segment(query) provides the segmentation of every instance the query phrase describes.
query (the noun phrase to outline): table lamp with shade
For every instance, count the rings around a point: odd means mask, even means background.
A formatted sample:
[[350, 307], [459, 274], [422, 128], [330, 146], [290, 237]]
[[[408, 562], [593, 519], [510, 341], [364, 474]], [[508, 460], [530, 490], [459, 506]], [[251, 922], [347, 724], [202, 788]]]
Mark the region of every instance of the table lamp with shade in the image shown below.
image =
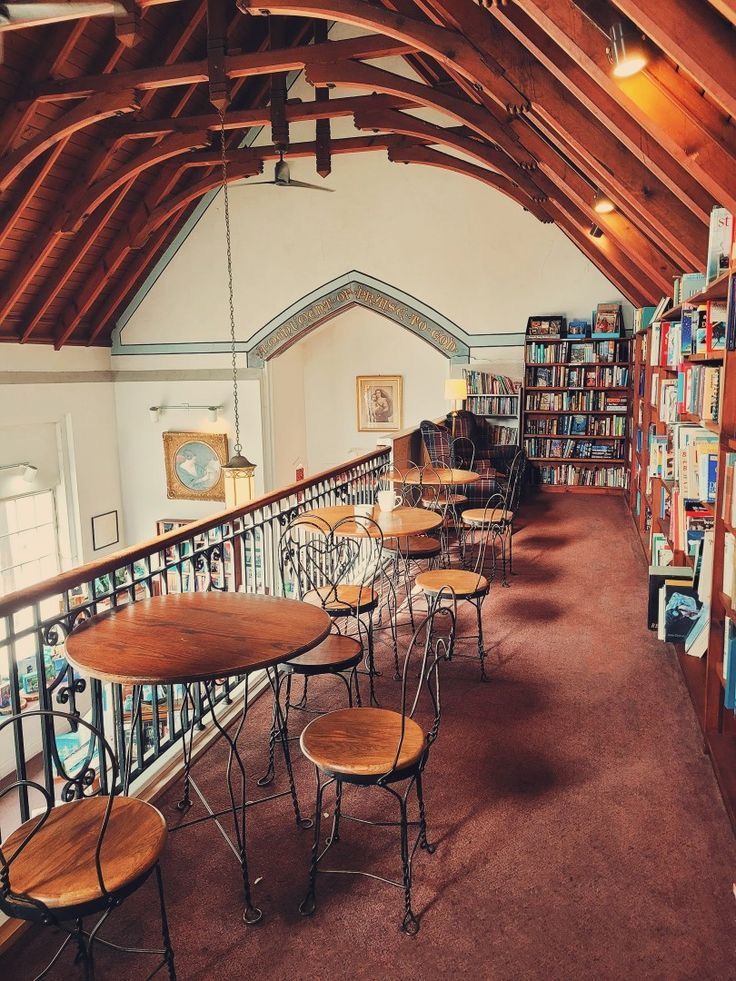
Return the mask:
[[456, 418], [458, 411], [458, 403], [462, 403], [468, 396], [467, 382], [465, 378], [447, 378], [445, 381], [445, 399], [452, 402], [453, 406], [451, 413], [452, 423], [452, 436], [455, 437]]

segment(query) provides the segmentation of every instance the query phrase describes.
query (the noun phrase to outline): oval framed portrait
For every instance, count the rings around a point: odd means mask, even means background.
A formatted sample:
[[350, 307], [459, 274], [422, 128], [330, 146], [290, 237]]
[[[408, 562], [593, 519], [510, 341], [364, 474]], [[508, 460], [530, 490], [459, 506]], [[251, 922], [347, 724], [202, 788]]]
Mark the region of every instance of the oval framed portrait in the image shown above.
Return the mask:
[[210, 500], [225, 501], [224, 481], [222, 469], [228, 458], [227, 435], [221, 434], [186, 432], [168, 432], [163, 434], [168, 499]]

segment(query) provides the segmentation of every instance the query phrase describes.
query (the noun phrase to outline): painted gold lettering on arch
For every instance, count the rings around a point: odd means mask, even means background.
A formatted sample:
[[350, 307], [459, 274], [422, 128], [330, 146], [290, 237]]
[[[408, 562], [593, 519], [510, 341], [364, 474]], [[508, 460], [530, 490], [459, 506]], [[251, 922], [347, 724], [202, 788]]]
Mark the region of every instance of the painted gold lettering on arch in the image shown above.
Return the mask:
[[260, 364], [284, 350], [298, 338], [342, 310], [354, 305], [361, 305], [380, 313], [424, 339], [448, 357], [467, 355], [467, 349], [464, 344], [460, 345], [455, 337], [439, 325], [423, 317], [416, 311], [389, 294], [374, 288], [370, 288], [358, 282], [353, 283], [337, 288], [315, 300], [271, 331], [248, 355], [249, 365]]

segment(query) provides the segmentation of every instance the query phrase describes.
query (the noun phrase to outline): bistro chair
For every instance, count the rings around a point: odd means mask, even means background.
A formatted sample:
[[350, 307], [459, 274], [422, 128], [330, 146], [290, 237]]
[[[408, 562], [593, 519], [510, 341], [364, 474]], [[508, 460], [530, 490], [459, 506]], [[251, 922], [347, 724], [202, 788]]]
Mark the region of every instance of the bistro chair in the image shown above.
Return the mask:
[[[415, 624], [412, 591], [412, 574], [421, 570], [420, 562], [426, 561], [430, 568], [440, 562], [444, 549], [443, 540], [432, 533], [424, 533], [385, 540], [385, 550], [387, 555], [393, 558], [392, 572], [395, 589], [403, 584], [412, 630]], [[403, 475], [397, 468], [389, 467], [390, 488], [394, 490], [400, 507], [429, 506], [429, 496], [434, 504], [439, 496], [440, 487], [425, 489], [423, 482], [423, 475], [426, 469], [412, 464]], [[376, 493], [385, 488], [388, 481], [380, 474], [376, 487]], [[398, 656], [395, 665], [395, 679], [400, 679]]]
[[374, 643], [374, 617], [380, 601], [378, 586], [382, 583], [384, 545], [382, 532], [377, 522], [367, 516], [355, 515], [341, 519], [331, 528], [320, 518], [297, 517], [285, 531], [281, 541], [282, 568], [295, 573], [293, 584], [296, 590], [296, 598], [322, 607], [334, 623], [336, 633], [351, 638], [359, 644], [369, 678], [371, 704], [375, 702], [374, 680], [376, 673]]
[[[455, 614], [451, 606], [444, 605], [438, 600], [412, 636], [403, 665], [400, 709], [355, 708], [328, 713], [310, 722], [301, 734], [302, 752], [315, 766], [317, 788], [314, 817], [314, 833], [307, 894], [300, 906], [302, 915], [312, 915], [316, 909], [316, 881], [318, 873], [352, 873], [376, 879], [401, 889], [404, 895], [404, 908], [401, 930], [415, 935], [419, 928], [419, 920], [413, 910], [411, 892], [414, 855], [419, 847], [432, 855], [436, 847], [428, 839], [422, 777], [440, 726], [440, 661], [451, 657], [455, 628]], [[401, 881], [387, 879], [369, 872], [351, 869], [326, 869], [321, 864], [327, 852], [340, 838], [341, 819], [400, 828], [402, 875]], [[343, 784], [366, 787], [378, 787], [391, 795], [399, 804], [399, 821], [368, 821], [342, 813]], [[324, 792], [332, 783], [337, 786], [331, 831], [323, 847], [320, 839]], [[408, 821], [408, 801], [413, 789], [417, 798], [419, 821]], [[412, 844], [409, 839], [410, 826], [419, 829]], [[442, 592], [442, 600], [452, 601], [450, 590]]]
[[527, 461], [525, 452], [521, 449], [515, 455], [502, 491], [491, 496], [483, 508], [472, 508], [463, 512], [462, 519], [464, 528], [473, 528], [488, 525], [492, 528], [492, 542], [494, 554], [494, 569], [496, 544], [500, 544], [502, 561], [502, 586], [509, 586], [507, 575], [507, 557], [508, 559], [508, 572], [513, 575], [513, 526], [514, 518], [519, 509]]
[[[358, 706], [361, 702], [357, 669], [364, 656], [362, 640], [342, 633], [339, 624], [341, 619], [331, 614], [332, 630], [328, 637], [313, 649], [280, 665], [271, 679], [274, 701], [269, 741], [268, 768], [265, 775], [258, 780], [258, 785], [264, 787], [272, 783], [275, 775], [275, 744], [280, 741], [285, 750], [286, 765], [292, 782], [291, 762], [288, 750], [290, 709], [319, 714], [321, 710], [308, 707], [307, 690], [309, 680], [317, 677], [332, 676], [342, 680], [347, 690], [348, 706], [352, 708], [354, 693]], [[279, 543], [279, 564], [282, 583], [301, 600], [317, 585], [324, 586], [322, 579], [340, 572], [339, 559], [331, 552], [333, 543], [329, 527], [318, 518], [304, 519], [296, 518], [285, 530]], [[296, 676], [303, 680], [302, 697], [297, 703], [292, 702], [292, 682]], [[284, 705], [281, 709], [281, 695], [284, 688]]]
[[[159, 860], [167, 839], [167, 824], [162, 814], [149, 803], [120, 794], [120, 771], [116, 757], [100, 731], [82, 718], [53, 710], [35, 710], [7, 718], [0, 725], [0, 732], [11, 726], [16, 741], [24, 742], [24, 722], [38, 720], [44, 745], [49, 745], [51, 763], [43, 784], [24, 775], [1, 791], [0, 798], [15, 790], [27, 805], [30, 791], [40, 795], [45, 805], [42, 813], [32, 816], [4, 840], [0, 849], [0, 909], [7, 916], [60, 929], [66, 936], [55, 956], [37, 978], [44, 977], [71, 942], [76, 948], [75, 962], [80, 962], [86, 979], [94, 978], [94, 946], [101, 944], [121, 952], [158, 955], [160, 962], [149, 978], [165, 966], [171, 979], [175, 979], [174, 955], [170, 939]], [[159, 899], [163, 944], [161, 949], [127, 948], [101, 938], [98, 934], [110, 913], [151, 876], [155, 876]], [[58, 754], [54, 725], [56, 719], [89, 732], [89, 747], [73, 773]], [[51, 765], [65, 782], [61, 794], [63, 802], [55, 805]], [[91, 916], [94, 924], [86, 930], [83, 922]], [[127, 788], [127, 777], [121, 783]]]
[[[493, 540], [495, 528], [489, 521], [472, 526], [470, 535], [466, 537], [463, 547], [463, 554], [466, 565], [468, 553], [475, 553], [475, 558], [471, 568], [455, 569], [445, 568], [430, 570], [421, 573], [416, 577], [415, 584], [423, 591], [429, 612], [439, 602], [446, 591], [451, 591], [454, 605], [464, 600], [476, 609], [477, 634], [465, 635], [457, 640], [476, 640], [482, 681], [486, 681], [485, 662], [486, 654], [484, 640], [482, 616], [482, 604], [489, 593], [493, 570], [486, 575], [486, 565], [489, 542]], [[464, 657], [469, 655], [455, 654], [454, 656]]]

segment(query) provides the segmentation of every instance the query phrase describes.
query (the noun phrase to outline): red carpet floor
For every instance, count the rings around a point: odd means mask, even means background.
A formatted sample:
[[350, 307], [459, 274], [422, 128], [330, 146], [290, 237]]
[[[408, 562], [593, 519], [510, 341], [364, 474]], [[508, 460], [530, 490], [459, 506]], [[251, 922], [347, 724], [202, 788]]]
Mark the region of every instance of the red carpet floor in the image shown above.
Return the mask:
[[[676, 661], [645, 627], [646, 566], [620, 498], [547, 495], [526, 506], [515, 542], [516, 573], [510, 589], [494, 587], [484, 609], [492, 656], [489, 682], [480, 684], [476, 664], [460, 660], [444, 667], [442, 728], [425, 776], [430, 835], [439, 845], [433, 857], [419, 852], [415, 865], [415, 905], [422, 927], [416, 939], [398, 933], [403, 898], [397, 890], [366, 878], [325, 876], [318, 880], [318, 912], [308, 920], [296, 909], [304, 894], [311, 833], [295, 829], [288, 798], [248, 811], [255, 898], [266, 914], [257, 928], [242, 925], [238, 868], [211, 824], [172, 835], [163, 867], [180, 978], [236, 979], [465, 978], [510, 979], [723, 979], [736, 977], [734, 930], [736, 847]], [[398, 876], [399, 847], [396, 829], [374, 829], [350, 823], [332, 853], [333, 862]], [[105, 935], [130, 945], [155, 939], [158, 921], [151, 883], [116, 912]], [[1, 966], [3, 978], [30, 978], [51, 954], [54, 937], [30, 933]], [[260, 774], [264, 757], [267, 699], [254, 709], [243, 744], [252, 772]], [[98, 978], [145, 977], [146, 962], [99, 949]], [[384, 792], [359, 790], [346, 793], [345, 810], [386, 820], [392, 806]], [[218, 745], [199, 769], [201, 784], [222, 801], [222, 751]], [[297, 776], [304, 809], [311, 810], [313, 774], [299, 759]], [[388, 670], [379, 682], [379, 697], [386, 706], [396, 702], [399, 689]], [[341, 703], [345, 693], [322, 681], [325, 702]], [[173, 791], [159, 804], [173, 824]], [[68, 959], [54, 977], [77, 976]]]

